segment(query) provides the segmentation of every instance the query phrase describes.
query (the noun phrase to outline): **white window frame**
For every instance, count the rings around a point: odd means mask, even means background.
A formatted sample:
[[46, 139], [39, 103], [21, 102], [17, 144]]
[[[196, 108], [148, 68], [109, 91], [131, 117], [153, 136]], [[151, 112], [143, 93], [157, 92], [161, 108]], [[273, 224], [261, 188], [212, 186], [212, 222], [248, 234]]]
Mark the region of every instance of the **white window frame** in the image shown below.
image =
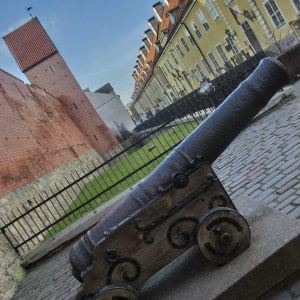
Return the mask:
[[234, 55], [237, 55], [239, 53], [238, 49], [235, 44], [235, 43], [232, 39], [232, 38], [228, 36], [225, 38], [225, 42], [231, 46], [231, 50]]
[[202, 79], [205, 79], [206, 77], [204, 73], [199, 64], [196, 64], [195, 67], [199, 73]]
[[181, 57], [184, 58], [185, 56], [185, 55], [181, 48], [179, 44], [176, 44], [175, 46]]
[[187, 29], [185, 29], [185, 34], [187, 37], [190, 43], [194, 48], [195, 44], [195, 43], [193, 38]]
[[201, 61], [205, 68], [208, 74], [212, 74], [212, 72], [208, 64], [205, 60], [206, 59], [202, 58]]
[[166, 60], [168, 64], [172, 71], [173, 69], [174, 71], [174, 67], [168, 58], [167, 60]]
[[192, 69], [190, 71], [191, 76], [193, 79], [194, 80], [197, 82], [199, 82], [199, 79], [196, 73], [196, 70]]
[[164, 64], [164, 68], [166, 69], [168, 74], [172, 73], [171, 72], [166, 62]]
[[200, 22], [204, 28], [207, 33], [208, 30], [209, 32], [210, 26], [206, 18], [201, 10], [198, 10], [197, 15], [198, 18]]
[[192, 21], [191, 22], [190, 24], [195, 34], [199, 40], [202, 38], [202, 35], [199, 28], [198, 27], [195, 23], [196, 22]]
[[180, 37], [181, 44], [182, 44], [186, 51], [187, 52], [191, 51], [190, 50], [189, 46], [188, 45], [183, 37]]
[[220, 67], [219, 64], [214, 55], [212, 52], [208, 52], [207, 54], [208, 56], [215, 68], [217, 71]]
[[[268, 0], [263, 3], [263, 4], [268, 15], [272, 22], [276, 28], [277, 29], [279, 29], [286, 25], [287, 23], [275, 0]], [[274, 11], [272, 12], [270, 12], [267, 6], [271, 6], [269, 8]], [[275, 11], [273, 5], [275, 5], [276, 9]], [[282, 18], [282, 20], [279, 19]], [[277, 21], [278, 23], [278, 24], [276, 23]]]
[[171, 54], [171, 56], [175, 64], [178, 65], [179, 63], [174, 53], [175, 52], [170, 52]]
[[[294, 7], [296, 12], [299, 13], [300, 11], [300, 0], [292, 0], [292, 3]], [[296, 2], [298, 3], [295, 3]]]
[[225, 0], [225, 3], [227, 6], [231, 4], [233, 0]]
[[218, 45], [215, 46], [217, 47], [215, 47], [219, 55], [224, 62], [228, 62], [228, 59], [223, 49], [219, 43]]
[[215, 22], [219, 19], [219, 14], [215, 6], [211, 0], [206, 0], [205, 3], [206, 7], [212, 18]]

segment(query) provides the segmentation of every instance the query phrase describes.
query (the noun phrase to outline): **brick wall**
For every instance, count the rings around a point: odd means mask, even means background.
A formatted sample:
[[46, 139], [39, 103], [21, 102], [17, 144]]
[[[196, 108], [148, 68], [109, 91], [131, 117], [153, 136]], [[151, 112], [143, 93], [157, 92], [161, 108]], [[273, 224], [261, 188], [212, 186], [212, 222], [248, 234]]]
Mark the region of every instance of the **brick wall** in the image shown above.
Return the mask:
[[63, 59], [48, 35], [36, 17], [4, 37], [4, 39], [18, 64], [29, 80], [30, 83], [38, 86], [44, 89], [62, 102], [66, 111], [72, 119], [76, 125], [83, 133], [96, 150], [101, 154], [106, 154], [120, 144], [97, 113], [91, 104]]
[[101, 154], [105, 154], [119, 144], [116, 139], [103, 121], [99, 116], [87, 97], [84, 93], [61, 56], [59, 53], [55, 53], [55, 54], [26, 71], [25, 74], [31, 83], [39, 86], [43, 88], [48, 92], [60, 99], [66, 111], [78, 127], [86, 136], [89, 141]]
[[26, 85], [21, 81], [1, 70], [0, 71], [0, 178], [0, 197], [8, 193], [25, 184], [26, 184], [80, 156], [93, 148], [85, 137], [65, 112], [59, 100], [37, 87]]

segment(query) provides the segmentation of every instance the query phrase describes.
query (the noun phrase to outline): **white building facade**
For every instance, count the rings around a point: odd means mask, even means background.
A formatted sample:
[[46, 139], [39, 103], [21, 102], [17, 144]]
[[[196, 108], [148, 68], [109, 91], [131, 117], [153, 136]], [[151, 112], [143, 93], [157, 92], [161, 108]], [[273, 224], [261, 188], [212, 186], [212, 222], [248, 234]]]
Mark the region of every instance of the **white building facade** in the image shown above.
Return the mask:
[[84, 92], [99, 115], [105, 123], [112, 131], [115, 135], [119, 135], [120, 129], [123, 128], [128, 129], [126, 130], [131, 131], [136, 127], [130, 116], [126, 108], [122, 102], [120, 96], [115, 93], [111, 85], [108, 82], [107, 84], [93, 92], [86, 90]]

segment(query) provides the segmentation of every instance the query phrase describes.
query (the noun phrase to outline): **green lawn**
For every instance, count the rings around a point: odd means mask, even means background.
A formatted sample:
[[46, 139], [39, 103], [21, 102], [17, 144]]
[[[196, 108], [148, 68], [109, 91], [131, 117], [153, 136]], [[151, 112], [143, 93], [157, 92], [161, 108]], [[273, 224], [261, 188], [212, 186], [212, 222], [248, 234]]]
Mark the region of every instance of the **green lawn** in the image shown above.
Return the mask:
[[[163, 159], [167, 155], [166, 150], [172, 148], [189, 134], [197, 125], [196, 121], [177, 125], [176, 126], [165, 130], [141, 148], [127, 155], [121, 160], [100, 174], [95, 175], [82, 189], [74, 201], [70, 206], [67, 211], [68, 216], [63, 219], [52, 227], [45, 236], [45, 240], [49, 238], [97, 207], [111, 199], [143, 178], [153, 170]], [[151, 152], [147, 149], [154, 144], [155, 146]], [[148, 163], [148, 166], [138, 171], [135, 171]], [[121, 180], [132, 173], [126, 180]]]

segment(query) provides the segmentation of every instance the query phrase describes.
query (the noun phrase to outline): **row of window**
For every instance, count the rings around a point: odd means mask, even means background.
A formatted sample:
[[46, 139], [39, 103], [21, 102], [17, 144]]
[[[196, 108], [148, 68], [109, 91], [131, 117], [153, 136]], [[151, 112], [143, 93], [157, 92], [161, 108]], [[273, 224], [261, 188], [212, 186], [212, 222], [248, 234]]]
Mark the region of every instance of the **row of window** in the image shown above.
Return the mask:
[[[284, 20], [283, 16], [278, 7], [275, 0], [267, 0], [264, 4], [265, 7], [270, 17], [277, 29], [278, 29], [285, 25], [286, 21]], [[208, 11], [213, 21], [215, 22], [219, 19], [219, 15], [218, 11], [215, 6], [212, 2], [211, 0], [206, 0], [205, 4]], [[197, 16], [205, 31], [207, 32], [210, 28], [208, 21], [201, 10], [197, 11]], [[196, 26], [195, 22], [192, 22], [191, 25], [199, 39], [201, 38], [201, 34], [198, 27]], [[300, 7], [300, 1], [298, 0], [294, 0], [294, 5], [299, 11]], [[227, 5], [231, 4], [232, 0], [225, 0], [226, 5]]]
[[[165, 63], [164, 65], [165, 75], [167, 76], [170, 74], [174, 74], [175, 67], [173, 65], [178, 66], [179, 62], [175, 55], [174, 50], [170, 52], [173, 63], [171, 62], [169, 58], [167, 58]], [[224, 63], [226, 63], [229, 61], [221, 45], [216, 45], [216, 49], [221, 58]], [[220, 66], [217, 60], [212, 52], [208, 52], [207, 55], [216, 70], [220, 70]], [[201, 61], [205, 69], [208, 74], [212, 74], [212, 71], [207, 62], [203, 57]], [[203, 80], [206, 77], [199, 64], [196, 64], [195, 66]], [[178, 45], [177, 43], [176, 48], [179, 54], [183, 57], [184, 55], [179, 44]], [[195, 72], [191, 69], [191, 73], [194, 78], [197, 79]], [[185, 41], [183, 44], [186, 45]]]
[[[187, 26], [184, 32], [185, 35], [180, 37], [178, 42], [170, 52], [170, 57], [166, 59], [165, 63], [162, 67], [162, 70], [168, 77], [171, 73], [176, 79], [181, 79], [184, 74], [183, 72], [178, 70], [179, 60], [184, 58], [186, 53], [189, 53], [192, 47], [196, 46], [195, 38], [200, 40], [202, 37], [202, 33], [193, 19], [190, 23], [190, 30]], [[197, 83], [204, 79], [213, 72], [211, 66], [218, 72], [222, 72], [222, 66], [220, 66], [218, 61], [212, 52], [208, 52], [207, 55], [208, 62], [203, 56], [199, 63], [195, 64], [194, 68], [190, 70], [190, 75]], [[283, 27], [286, 23], [276, 3], [276, 0], [268, 0], [263, 3], [270, 17], [277, 28]], [[217, 22], [220, 17], [218, 11], [211, 0], [206, 0], [206, 7], [213, 21]], [[207, 19], [201, 10], [199, 10], [196, 15], [201, 24], [206, 32], [210, 30], [210, 25]], [[225, 66], [230, 63], [221, 45], [216, 45], [215, 49]], [[238, 54], [239, 52], [231, 36], [227, 36], [225, 39], [227, 45], [234, 55]], [[225, 4], [227, 5], [231, 4], [232, 0], [225, 0]], [[293, 0], [295, 5], [299, 2], [299, 11], [300, 9], [300, 0]], [[195, 36], [191, 36], [191, 29]]]
[[[270, 0], [265, 3], [265, 6], [277, 27], [283, 26], [286, 23], [280, 12], [274, 0]], [[177, 51], [181, 58], [185, 58], [184, 48], [187, 53], [190, 51], [190, 47], [183, 36], [179, 39], [181, 44], [176, 44], [175, 47]], [[219, 17], [218, 12], [212, 2], [210, 0], [206, 1], [206, 6], [212, 17], [215, 22]], [[208, 31], [210, 26], [202, 11], [199, 10], [197, 13], [197, 17], [198, 17], [205, 30]], [[232, 38], [228, 36], [225, 39], [227, 44], [230, 48], [234, 54], [238, 54], [238, 50]], [[217, 44], [216, 49], [224, 63], [228, 62], [228, 59], [221, 46]], [[194, 32], [198, 39], [202, 39], [202, 35], [198, 27], [194, 21], [191, 21], [191, 26]], [[221, 68], [220, 67], [213, 53], [209, 52], [208, 56], [213, 65], [217, 69]], [[190, 45], [195, 46], [195, 42], [193, 38], [190, 34], [186, 28], [185, 34], [190, 43]], [[212, 72], [205, 59], [202, 59], [203, 64], [208, 73], [211, 74]], [[174, 53], [175, 52], [171, 52], [171, 56], [176, 66], [179, 63]], [[168, 66], [165, 66], [166, 70], [170, 73], [170, 68], [173, 69], [171, 62], [167, 59]], [[231, 0], [226, 2], [227, 5], [233, 1]], [[198, 70], [201, 67], [197, 67]], [[202, 77], [201, 71], [199, 71]]]

